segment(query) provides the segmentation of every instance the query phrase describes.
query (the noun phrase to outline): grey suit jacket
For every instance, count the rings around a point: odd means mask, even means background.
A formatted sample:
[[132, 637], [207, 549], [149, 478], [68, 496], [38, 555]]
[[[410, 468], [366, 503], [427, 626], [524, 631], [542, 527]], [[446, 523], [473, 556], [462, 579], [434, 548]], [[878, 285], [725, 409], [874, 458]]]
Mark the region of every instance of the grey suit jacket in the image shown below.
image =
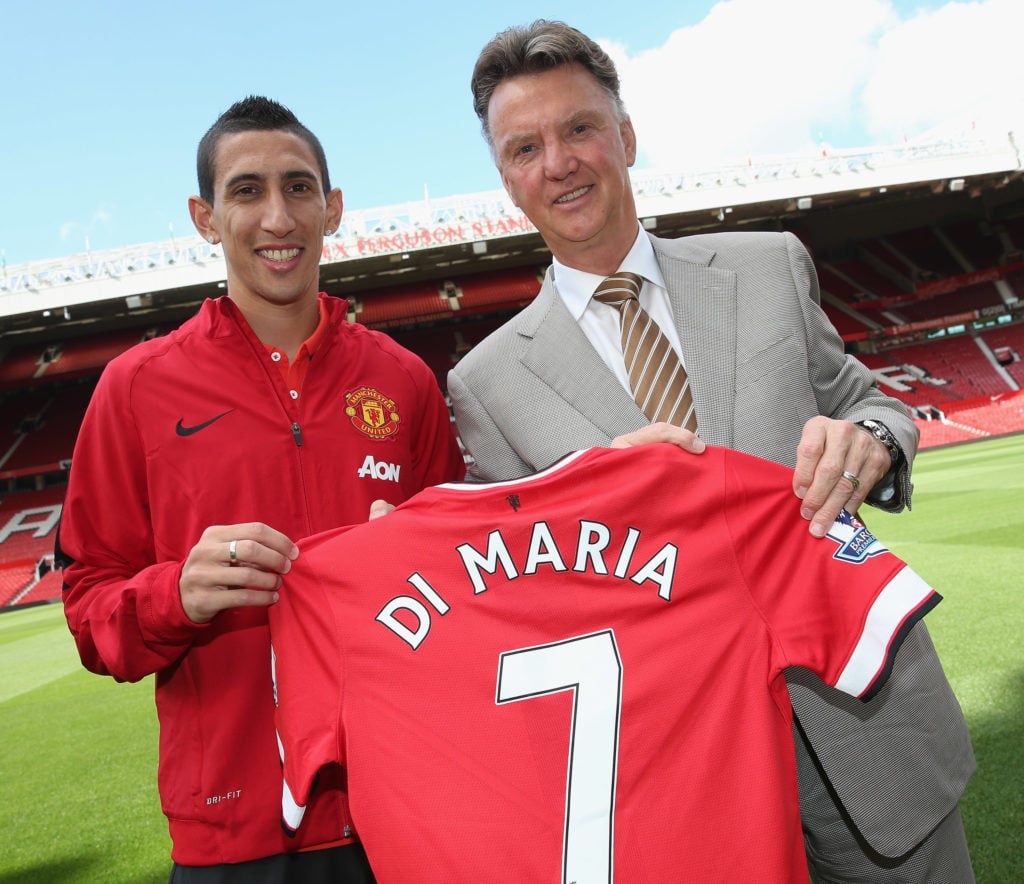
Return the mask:
[[[916, 452], [918, 433], [902, 404], [878, 391], [870, 371], [844, 352], [841, 339], [820, 308], [816, 274], [807, 251], [792, 234], [723, 233], [668, 240], [650, 237], [667, 285], [694, 398], [700, 435], [709, 444], [725, 446], [793, 466], [803, 425], [817, 414], [856, 421], [872, 418], [885, 423], [898, 438], [910, 463]], [[858, 702], [799, 672], [788, 679], [794, 710], [827, 777], [859, 831], [880, 854], [898, 856], [915, 847], [956, 804], [975, 766], [964, 719], [922, 623], [908, 637], [886, 689], [868, 705]], [[522, 476], [547, 466], [572, 450], [604, 444], [649, 422], [590, 344], [558, 296], [549, 270], [537, 299], [472, 350], [448, 375], [448, 386], [461, 438], [475, 459], [471, 478], [499, 480]], [[899, 510], [910, 500], [909, 467], [897, 477], [897, 496], [887, 508]]]

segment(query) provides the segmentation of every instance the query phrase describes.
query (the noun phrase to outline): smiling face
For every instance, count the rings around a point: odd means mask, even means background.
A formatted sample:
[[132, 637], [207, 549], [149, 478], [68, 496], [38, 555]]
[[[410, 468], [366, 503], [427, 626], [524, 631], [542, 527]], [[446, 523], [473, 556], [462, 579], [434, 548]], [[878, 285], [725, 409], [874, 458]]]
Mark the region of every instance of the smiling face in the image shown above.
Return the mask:
[[316, 300], [319, 284], [319, 268], [324, 234], [337, 228], [342, 212], [341, 192], [335, 189], [325, 196], [316, 158], [308, 144], [299, 135], [283, 130], [256, 130], [223, 135], [216, 144], [214, 167], [214, 196], [212, 204], [196, 196], [188, 201], [194, 222], [201, 235], [223, 243], [229, 295], [242, 310], [275, 307], [306, 306]]
[[497, 163], [505, 188], [516, 205], [529, 217], [557, 259], [570, 267], [606, 275], [615, 271], [637, 237], [638, 221], [627, 169], [635, 163], [636, 139], [629, 119], [620, 120], [611, 97], [585, 68], [573, 63], [539, 73], [519, 75], [501, 82], [494, 90], [488, 109], [488, 120]]

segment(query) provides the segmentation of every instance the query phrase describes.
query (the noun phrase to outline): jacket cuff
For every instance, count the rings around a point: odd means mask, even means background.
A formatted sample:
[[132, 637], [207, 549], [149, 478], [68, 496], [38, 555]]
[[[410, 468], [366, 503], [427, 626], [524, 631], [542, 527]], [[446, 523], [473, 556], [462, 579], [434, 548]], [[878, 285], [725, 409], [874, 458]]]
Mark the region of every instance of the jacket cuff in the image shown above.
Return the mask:
[[910, 480], [910, 470], [906, 457], [901, 454], [900, 459], [890, 470], [871, 490], [864, 501], [870, 505], [887, 512], [896, 513], [900, 512], [905, 508], [910, 509], [913, 486]]
[[154, 572], [144, 596], [139, 599], [139, 620], [144, 633], [156, 644], [187, 646], [200, 634], [210, 627], [212, 622], [199, 624], [189, 619], [184, 610], [181, 600], [179, 584], [183, 563], [169, 562], [150, 567]]

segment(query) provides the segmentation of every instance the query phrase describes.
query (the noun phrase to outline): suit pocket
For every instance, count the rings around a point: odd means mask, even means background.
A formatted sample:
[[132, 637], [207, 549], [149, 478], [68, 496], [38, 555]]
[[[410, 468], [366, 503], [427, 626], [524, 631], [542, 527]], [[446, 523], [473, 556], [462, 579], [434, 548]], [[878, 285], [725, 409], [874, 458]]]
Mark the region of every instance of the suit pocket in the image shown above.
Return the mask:
[[759, 349], [737, 364], [736, 385], [738, 390], [767, 384], [778, 389], [783, 389], [790, 386], [800, 378], [806, 387], [808, 359], [804, 339], [801, 335], [791, 334], [774, 340], [766, 344], [762, 341], [758, 341]]

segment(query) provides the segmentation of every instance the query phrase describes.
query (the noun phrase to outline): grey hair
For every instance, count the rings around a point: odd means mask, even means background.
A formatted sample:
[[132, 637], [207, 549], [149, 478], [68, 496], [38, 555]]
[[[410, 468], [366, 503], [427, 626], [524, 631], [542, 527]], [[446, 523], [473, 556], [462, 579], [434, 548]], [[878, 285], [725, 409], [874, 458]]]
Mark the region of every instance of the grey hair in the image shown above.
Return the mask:
[[579, 64], [592, 74], [611, 99], [620, 122], [628, 117], [621, 97], [619, 77], [613, 61], [599, 45], [581, 32], [562, 22], [539, 19], [529, 25], [511, 27], [497, 34], [480, 52], [471, 79], [474, 110], [480, 121], [484, 137], [493, 151], [494, 147], [488, 119], [489, 105], [495, 89], [503, 81], [520, 75], [539, 73], [570, 64]]

